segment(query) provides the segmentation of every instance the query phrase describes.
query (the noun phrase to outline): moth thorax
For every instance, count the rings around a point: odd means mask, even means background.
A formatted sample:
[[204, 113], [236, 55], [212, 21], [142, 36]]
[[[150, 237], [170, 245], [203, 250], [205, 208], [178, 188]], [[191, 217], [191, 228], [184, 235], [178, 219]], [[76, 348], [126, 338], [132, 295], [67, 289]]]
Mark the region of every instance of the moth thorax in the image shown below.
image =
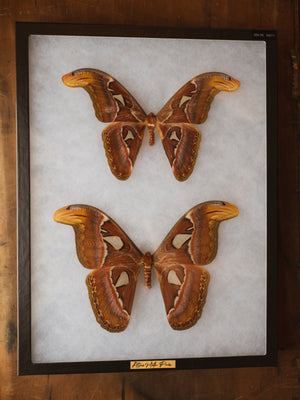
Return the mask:
[[151, 287], [151, 277], [152, 261], [152, 257], [149, 251], [144, 256], [142, 260], [142, 261], [144, 265], [144, 271], [145, 283], [144, 281], [145, 287], [147, 287], [149, 290]]
[[154, 131], [156, 124], [156, 117], [152, 112], [147, 116], [146, 121], [145, 121], [148, 127], [149, 137], [149, 145], [154, 145]]

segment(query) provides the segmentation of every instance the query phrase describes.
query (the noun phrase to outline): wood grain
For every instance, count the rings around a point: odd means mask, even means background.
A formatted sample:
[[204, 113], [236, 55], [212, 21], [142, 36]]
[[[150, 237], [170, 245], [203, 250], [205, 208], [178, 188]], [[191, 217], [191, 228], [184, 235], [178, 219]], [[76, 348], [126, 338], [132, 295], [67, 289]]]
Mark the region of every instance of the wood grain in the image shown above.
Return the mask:
[[[150, 2], [143, 0], [85, 0], [58, 0], [54, 2], [49, 0], [1, 0], [0, 7], [0, 165], [1, 173], [0, 218], [0, 399], [30, 400], [35, 399], [69, 400], [80, 399], [124, 399], [128, 400], [151, 399], [263, 400], [270, 399], [300, 399], [299, 375], [300, 339], [299, 285], [300, 281], [299, 232], [299, 139], [300, 127], [299, 123], [300, 107], [299, 96], [292, 95], [293, 70], [291, 64], [290, 50], [294, 48], [299, 59], [299, 0], [244, 0], [239, 2], [235, 0], [192, 0], [185, 2], [178, 0], [154, 0]], [[252, 368], [215, 370], [102, 374], [18, 377], [16, 339], [17, 313], [16, 220], [16, 139], [14, 21], [162, 25], [229, 28], [277, 29], [279, 38], [279, 110], [278, 114], [279, 134], [278, 142], [279, 156], [278, 168], [279, 176], [279, 290], [278, 314], [279, 342], [278, 368]]]

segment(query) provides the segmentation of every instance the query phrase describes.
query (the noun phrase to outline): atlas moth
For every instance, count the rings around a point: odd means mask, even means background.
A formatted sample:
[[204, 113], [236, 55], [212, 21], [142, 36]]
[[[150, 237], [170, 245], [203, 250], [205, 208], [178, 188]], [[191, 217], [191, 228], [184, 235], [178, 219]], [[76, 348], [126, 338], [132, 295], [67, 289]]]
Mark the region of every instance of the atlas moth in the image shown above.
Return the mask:
[[121, 180], [127, 180], [130, 176], [144, 136], [145, 127], [149, 127], [149, 145], [154, 145], [154, 130], [157, 129], [175, 178], [180, 181], [185, 181], [192, 174], [197, 157], [201, 136], [201, 132], [192, 124], [201, 124], [206, 121], [211, 104], [215, 96], [221, 91], [233, 92], [239, 88], [240, 82], [236, 79], [224, 73], [216, 72], [205, 73], [197, 76], [189, 81], [170, 98], [156, 116], [152, 112], [147, 115], [131, 94], [116, 80], [105, 72], [96, 69], [82, 68], [69, 73], [63, 76], [62, 80], [65, 85], [71, 87], [83, 87], [88, 93], [94, 106], [95, 114], [99, 121], [110, 124], [103, 130], [102, 136], [107, 159], [110, 168], [115, 177]]
[[236, 206], [227, 202], [219, 201], [209, 201], [197, 205], [190, 210], [178, 221], [165, 238], [152, 256], [149, 251], [143, 254], [121, 228], [105, 213], [94, 207], [86, 205], [71, 205], [59, 209], [55, 212], [53, 217], [56, 222], [70, 225], [74, 228], [77, 254], [79, 261], [84, 267], [93, 270], [87, 275], [86, 283], [92, 308], [98, 323], [105, 329], [111, 332], [119, 332], [125, 330], [129, 322], [137, 281], [140, 271], [144, 269], [145, 286], [151, 289], [151, 270], [154, 270], [158, 278], [169, 324], [174, 330], [182, 330], [192, 327], [200, 318], [206, 299], [210, 276], [202, 266], [211, 263], [216, 256], [218, 245], [218, 227], [220, 222], [237, 216], [239, 212]]

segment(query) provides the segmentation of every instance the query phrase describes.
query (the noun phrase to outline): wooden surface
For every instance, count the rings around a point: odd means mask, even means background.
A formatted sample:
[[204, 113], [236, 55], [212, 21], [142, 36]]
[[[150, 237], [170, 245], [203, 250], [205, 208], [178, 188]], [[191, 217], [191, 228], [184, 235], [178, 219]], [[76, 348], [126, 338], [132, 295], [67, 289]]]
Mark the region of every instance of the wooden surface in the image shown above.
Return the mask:
[[[300, 137], [299, 74], [299, 0], [191, 0], [187, 1], [175, 0], [88, 0], [84, 1], [68, 0], [0, 0], [0, 167], [1, 171], [0, 220], [0, 399], [48, 399], [56, 400], [115, 399], [137, 400], [142, 399], [204, 399], [237, 400], [252, 399], [258, 400], [275, 399], [300, 400], [299, 374], [300, 370], [300, 309], [299, 204], [300, 183], [299, 176], [299, 141]], [[279, 39], [279, 110], [278, 114], [279, 132], [278, 144], [279, 154], [279, 286], [278, 317], [279, 347], [277, 367], [215, 370], [70, 375], [17, 377], [17, 350], [16, 346], [17, 324], [16, 207], [16, 152], [15, 65], [14, 35], [15, 21], [61, 22], [86, 23], [188, 26], [201, 27], [263, 29], [277, 29]], [[298, 65], [292, 62], [292, 54], [298, 55]]]

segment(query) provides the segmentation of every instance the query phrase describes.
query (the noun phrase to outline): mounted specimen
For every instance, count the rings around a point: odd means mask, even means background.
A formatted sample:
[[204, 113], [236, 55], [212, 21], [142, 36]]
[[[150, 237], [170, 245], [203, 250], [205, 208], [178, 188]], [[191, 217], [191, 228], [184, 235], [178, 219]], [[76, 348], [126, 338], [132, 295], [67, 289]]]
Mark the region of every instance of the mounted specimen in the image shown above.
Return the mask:
[[220, 201], [209, 201], [197, 205], [185, 214], [174, 226], [153, 255], [148, 252], [144, 256], [122, 229], [106, 214], [94, 207], [86, 205], [70, 205], [57, 210], [53, 217], [55, 221], [73, 226], [75, 233], [77, 256], [83, 266], [93, 270], [87, 275], [86, 282], [92, 307], [97, 320], [103, 328], [111, 332], [123, 331], [128, 326], [137, 281], [140, 271], [144, 268], [145, 284], [147, 288], [151, 288], [151, 270], [154, 269], [159, 281], [169, 323], [173, 329], [180, 330], [189, 328], [197, 322], [201, 315], [206, 298], [209, 281], [209, 273], [201, 266], [211, 263], [216, 256], [218, 244], [218, 227], [220, 222], [238, 215], [238, 208], [232, 204]]
[[174, 94], [156, 116], [152, 113], [147, 115], [131, 94], [116, 80], [106, 73], [97, 69], [82, 68], [69, 73], [62, 77], [63, 83], [70, 87], [83, 87], [88, 93], [93, 103], [96, 117], [102, 122], [111, 124], [103, 130], [102, 136], [108, 163], [113, 174], [120, 180], [128, 179], [132, 172], [133, 167], [142, 142], [146, 125], [149, 129], [149, 145], [154, 144], [154, 130], [156, 126], [176, 180], [184, 181], [191, 175], [196, 161], [201, 135], [199, 131], [193, 124], [202, 124], [207, 118], [211, 103], [216, 95], [221, 91], [233, 92], [239, 88], [241, 82], [224, 73], [214, 72], [201, 74], [192, 79]]

